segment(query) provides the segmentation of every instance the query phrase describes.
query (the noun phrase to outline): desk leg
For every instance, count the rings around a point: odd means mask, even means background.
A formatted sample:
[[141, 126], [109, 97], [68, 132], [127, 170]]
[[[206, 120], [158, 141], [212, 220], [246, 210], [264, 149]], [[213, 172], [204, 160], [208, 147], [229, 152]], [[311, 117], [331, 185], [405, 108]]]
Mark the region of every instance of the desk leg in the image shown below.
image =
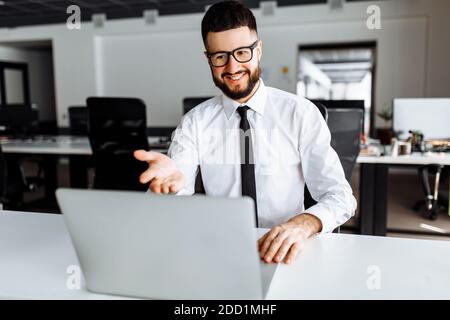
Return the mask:
[[365, 235], [374, 235], [374, 228], [373, 224], [374, 220], [375, 180], [375, 173], [376, 169], [375, 164], [361, 163], [360, 166], [360, 206], [359, 210], [360, 224], [360, 234]]
[[82, 155], [73, 155], [69, 157], [69, 163], [70, 185], [73, 188], [84, 188], [84, 189], [88, 187], [88, 160], [86, 156]]
[[375, 171], [375, 184], [374, 207], [374, 226], [374, 235], [379, 236], [386, 236], [387, 228], [387, 211], [388, 189], [388, 177], [389, 165], [385, 164], [377, 164]]
[[55, 202], [55, 193], [57, 186], [57, 175], [58, 161], [58, 157], [54, 155], [44, 155], [43, 158], [44, 179], [45, 187], [45, 198], [48, 202], [50, 204]]

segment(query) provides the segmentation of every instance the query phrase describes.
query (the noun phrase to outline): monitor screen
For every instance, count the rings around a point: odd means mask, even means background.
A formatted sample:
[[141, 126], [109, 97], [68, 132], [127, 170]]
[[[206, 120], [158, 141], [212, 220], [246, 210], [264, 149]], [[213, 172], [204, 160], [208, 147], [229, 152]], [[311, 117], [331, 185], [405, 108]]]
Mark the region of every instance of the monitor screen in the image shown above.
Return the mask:
[[363, 111], [363, 125], [362, 123], [363, 132], [368, 135], [370, 130], [370, 112], [366, 112], [365, 107], [365, 100], [328, 100], [318, 99], [314, 99], [310, 101], [314, 103], [318, 102], [324, 105], [328, 109], [359, 109]]
[[185, 114], [195, 107], [203, 102], [212, 98], [213, 97], [188, 97], [183, 99], [183, 113]]
[[407, 139], [409, 135], [409, 130], [420, 131], [424, 134], [424, 138], [428, 140], [433, 139], [450, 139], [450, 98], [426, 98], [402, 99], [398, 98], [393, 100], [393, 128], [400, 139]]
[[315, 99], [310, 101], [315, 102], [319, 102], [323, 104], [328, 109], [337, 109], [341, 108], [350, 109], [360, 109], [364, 111], [365, 110], [364, 101], [365, 100], [329, 100]]
[[36, 131], [38, 124], [38, 111], [33, 109], [29, 106], [4, 106], [0, 107], [0, 130], [2, 134], [30, 134]]

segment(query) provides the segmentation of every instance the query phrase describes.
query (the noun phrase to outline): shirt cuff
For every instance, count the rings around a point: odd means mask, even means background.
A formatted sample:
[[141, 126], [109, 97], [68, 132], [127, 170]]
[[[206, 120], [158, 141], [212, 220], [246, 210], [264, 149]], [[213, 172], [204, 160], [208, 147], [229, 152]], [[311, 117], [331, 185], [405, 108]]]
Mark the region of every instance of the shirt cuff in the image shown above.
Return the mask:
[[186, 164], [182, 164], [176, 163], [177, 167], [178, 170], [181, 171], [184, 176], [186, 180], [186, 183], [184, 187], [178, 191], [175, 195], [193, 195], [195, 192], [195, 183], [198, 172], [197, 168], [199, 167], [196, 165]]
[[320, 234], [333, 232], [332, 231], [337, 227], [336, 222], [336, 218], [334, 213], [330, 211], [330, 210], [319, 203], [304, 211], [304, 213], [307, 213], [312, 215], [316, 217], [321, 221], [322, 225], [322, 229], [320, 233]]

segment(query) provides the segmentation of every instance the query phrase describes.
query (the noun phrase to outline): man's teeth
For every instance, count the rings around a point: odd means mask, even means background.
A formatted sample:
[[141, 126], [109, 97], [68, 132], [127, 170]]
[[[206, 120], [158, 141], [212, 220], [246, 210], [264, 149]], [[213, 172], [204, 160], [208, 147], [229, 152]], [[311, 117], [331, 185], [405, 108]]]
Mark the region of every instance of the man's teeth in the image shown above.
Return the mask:
[[231, 79], [235, 81], [240, 79], [244, 74], [245, 73], [241, 73], [236, 75], [230, 76]]

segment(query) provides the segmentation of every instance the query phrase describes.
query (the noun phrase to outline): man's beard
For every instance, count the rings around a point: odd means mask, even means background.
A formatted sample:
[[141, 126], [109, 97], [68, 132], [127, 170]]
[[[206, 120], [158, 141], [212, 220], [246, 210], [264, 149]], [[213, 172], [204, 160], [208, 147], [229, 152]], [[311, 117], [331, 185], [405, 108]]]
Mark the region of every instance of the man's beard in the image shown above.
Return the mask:
[[251, 93], [258, 82], [260, 78], [261, 71], [259, 65], [253, 73], [248, 69], [241, 70], [249, 75], [245, 88], [238, 90], [231, 90], [227, 85], [223, 79], [226, 75], [230, 75], [229, 73], [225, 73], [221, 75], [222, 79], [216, 78], [212, 72], [212, 74], [214, 83], [225, 95], [234, 100], [239, 100], [246, 97], [251, 94]]

